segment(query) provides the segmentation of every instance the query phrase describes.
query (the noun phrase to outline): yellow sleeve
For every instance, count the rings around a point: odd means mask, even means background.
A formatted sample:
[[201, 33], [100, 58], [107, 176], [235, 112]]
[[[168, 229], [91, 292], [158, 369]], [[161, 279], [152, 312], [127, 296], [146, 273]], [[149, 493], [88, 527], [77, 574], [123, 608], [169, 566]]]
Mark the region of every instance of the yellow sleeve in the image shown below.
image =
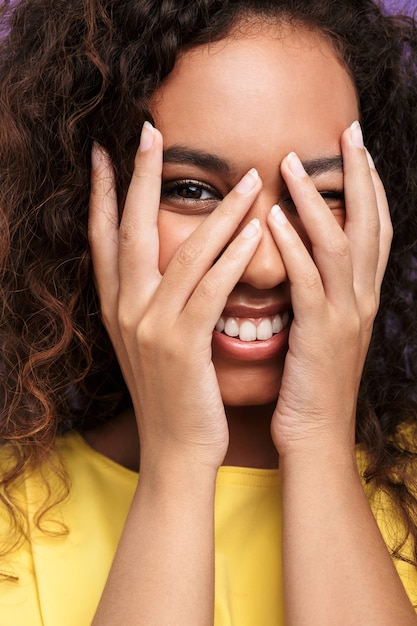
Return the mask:
[[2, 562], [1, 573], [13, 574], [18, 580], [12, 580], [8, 579], [0, 581], [0, 623], [5, 625], [22, 626], [44, 626], [40, 611], [38, 591], [33, 568], [32, 556], [29, 545], [25, 544], [26, 545], [13, 555], [9, 555], [6, 562]]
[[[395, 513], [393, 505], [389, 497], [381, 491], [371, 494], [370, 500], [372, 509], [384, 540], [388, 548], [391, 552], [402, 543], [405, 537], [405, 532], [403, 524]], [[401, 547], [400, 552], [402, 559], [393, 557], [393, 561], [402, 582], [411, 602], [417, 611], [417, 568], [411, 563], [407, 562], [407, 559], [413, 561], [412, 538], [408, 537], [403, 547]]]
[[[17, 626], [44, 626], [41, 614], [37, 584], [31, 546], [29, 539], [22, 539], [17, 548], [10, 552], [14, 542], [13, 531], [10, 516], [4, 505], [0, 504], [0, 624], [6, 626], [10, 625]], [[27, 514], [27, 509], [25, 489], [23, 483], [14, 490], [14, 496], [25, 514]], [[10, 459], [7, 448], [1, 448], [0, 463], [3, 468], [9, 463]]]
[[[16, 550], [0, 560], [0, 571], [18, 577], [18, 581], [6, 580], [0, 581], [0, 626], [89, 626], [91, 622], [104, 586], [137, 481], [137, 475], [114, 464], [89, 450], [79, 436], [74, 435], [57, 442], [70, 478], [70, 496], [48, 512], [42, 526], [51, 532], [43, 532], [36, 526], [35, 519], [40, 507], [45, 501], [45, 475], [53, 492], [60, 488], [60, 483], [54, 482], [54, 476], [47, 474], [49, 467], [31, 473], [22, 480], [18, 498], [27, 516], [29, 528], [25, 542]], [[0, 532], [4, 538], [10, 531], [10, 520], [0, 503]], [[4, 452], [0, 451], [0, 465], [4, 460]]]

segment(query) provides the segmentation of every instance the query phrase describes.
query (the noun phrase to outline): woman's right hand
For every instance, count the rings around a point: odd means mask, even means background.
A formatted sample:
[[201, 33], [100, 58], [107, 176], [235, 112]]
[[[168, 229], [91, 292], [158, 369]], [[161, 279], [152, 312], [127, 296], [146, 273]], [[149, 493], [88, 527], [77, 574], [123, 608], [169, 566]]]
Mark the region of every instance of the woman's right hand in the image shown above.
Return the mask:
[[211, 347], [213, 329], [224, 308], [227, 299], [254, 253], [261, 238], [261, 229], [258, 220], [251, 221], [235, 238], [235, 233], [259, 192], [262, 185], [256, 172], [250, 171], [177, 250], [163, 275], [159, 271], [160, 242], [158, 232], [158, 214], [160, 202], [162, 163], [162, 135], [149, 124], [145, 123], [122, 218], [119, 222], [113, 169], [108, 155], [98, 146], [94, 146], [89, 227], [89, 234], [96, 284], [100, 300], [102, 319], [113, 344], [134, 404], [141, 445], [141, 470], [154, 464], [190, 462], [204, 463], [216, 469], [223, 461], [228, 445], [228, 429], [222, 400], [212, 360]]

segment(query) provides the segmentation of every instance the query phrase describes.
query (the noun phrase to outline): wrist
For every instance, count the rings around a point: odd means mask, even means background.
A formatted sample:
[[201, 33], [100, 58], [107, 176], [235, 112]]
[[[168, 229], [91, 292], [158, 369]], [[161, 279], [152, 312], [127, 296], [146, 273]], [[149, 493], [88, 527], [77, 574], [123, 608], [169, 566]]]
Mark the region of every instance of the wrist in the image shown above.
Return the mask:
[[354, 444], [339, 444], [335, 445], [328, 442], [326, 444], [318, 445], [311, 444], [303, 446], [288, 448], [282, 453], [280, 453], [280, 467], [281, 471], [295, 471], [299, 474], [307, 474], [318, 473], [324, 475], [341, 473], [343, 475], [351, 471], [357, 474], [358, 472], [356, 457], [356, 448]]
[[214, 490], [217, 476], [218, 467], [216, 463], [211, 464], [205, 460], [200, 459], [197, 455], [187, 455], [183, 453], [165, 453], [163, 454], [141, 454], [140, 467], [139, 473], [141, 485], [149, 487], [153, 493], [162, 492], [166, 490], [170, 491], [174, 487], [180, 485], [184, 491], [191, 492], [206, 490]]
[[348, 463], [355, 459], [355, 419], [351, 416], [340, 417], [335, 418], [331, 416], [321, 417], [315, 420], [307, 419], [300, 423], [300, 421], [288, 422], [284, 425], [279, 423], [271, 425], [272, 438], [279, 454], [281, 460], [288, 459], [292, 462], [301, 464], [312, 463]]

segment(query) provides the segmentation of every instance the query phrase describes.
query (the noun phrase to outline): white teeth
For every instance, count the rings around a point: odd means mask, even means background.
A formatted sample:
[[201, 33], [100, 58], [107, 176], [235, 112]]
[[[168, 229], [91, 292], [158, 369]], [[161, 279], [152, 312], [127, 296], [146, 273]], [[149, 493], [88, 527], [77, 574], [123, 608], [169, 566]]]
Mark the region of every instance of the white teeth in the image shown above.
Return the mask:
[[255, 324], [249, 320], [245, 320], [245, 321], [241, 323], [239, 330], [239, 340], [248, 342], [251, 341], [255, 341], [257, 337], [257, 329]]
[[215, 327], [215, 329], [219, 332], [223, 332], [225, 328], [225, 323], [223, 318], [221, 317], [220, 317]]
[[265, 318], [261, 320], [256, 329], [256, 338], [259, 340], [267, 340], [273, 336], [273, 324], [269, 318]]
[[272, 332], [276, 334], [280, 332], [284, 327], [283, 319], [280, 315], [276, 315], [273, 317], [272, 324]]
[[281, 315], [278, 314], [272, 317], [265, 317], [254, 321], [250, 319], [227, 317], [220, 317], [215, 327], [216, 331], [222, 332], [231, 337], [239, 337], [240, 341], [251, 342], [256, 340], [263, 341], [270, 339], [273, 335], [281, 332], [289, 324], [289, 315], [287, 311]]
[[228, 318], [225, 323], [224, 331], [227, 335], [231, 337], [235, 337], [239, 336], [239, 326], [237, 320], [234, 318]]

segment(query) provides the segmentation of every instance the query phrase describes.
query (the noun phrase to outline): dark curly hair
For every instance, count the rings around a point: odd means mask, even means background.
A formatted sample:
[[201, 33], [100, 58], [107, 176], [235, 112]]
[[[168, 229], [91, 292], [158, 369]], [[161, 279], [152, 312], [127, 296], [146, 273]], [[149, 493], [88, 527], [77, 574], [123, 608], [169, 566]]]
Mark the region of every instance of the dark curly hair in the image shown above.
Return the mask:
[[[113, 417], [130, 401], [113, 349], [101, 322], [87, 238], [91, 146], [95, 140], [107, 149], [114, 164], [121, 207], [128, 187], [142, 122], [151, 118], [148, 107], [149, 98], [173, 69], [178, 55], [183, 49], [223, 38], [241, 20], [254, 15], [275, 23], [282, 21], [318, 31], [330, 40], [352, 76], [358, 92], [365, 140], [386, 187], [395, 231], [392, 251], [382, 291], [382, 300], [361, 385], [356, 435], [367, 454], [366, 480], [389, 493], [403, 518], [407, 534], [417, 539], [417, 485], [412, 470], [417, 401], [417, 105], [416, 26], [410, 16], [388, 16], [371, 0], [135, 0], [0, 0], [0, 146], [0, 277], [1, 316], [0, 335], [0, 440], [11, 443], [16, 455], [13, 465], [1, 476], [1, 498], [15, 520], [17, 516], [10, 487], [26, 468], [34, 467], [51, 452], [56, 435], [70, 429], [84, 430]], [[403, 545], [391, 546], [398, 557]]]

